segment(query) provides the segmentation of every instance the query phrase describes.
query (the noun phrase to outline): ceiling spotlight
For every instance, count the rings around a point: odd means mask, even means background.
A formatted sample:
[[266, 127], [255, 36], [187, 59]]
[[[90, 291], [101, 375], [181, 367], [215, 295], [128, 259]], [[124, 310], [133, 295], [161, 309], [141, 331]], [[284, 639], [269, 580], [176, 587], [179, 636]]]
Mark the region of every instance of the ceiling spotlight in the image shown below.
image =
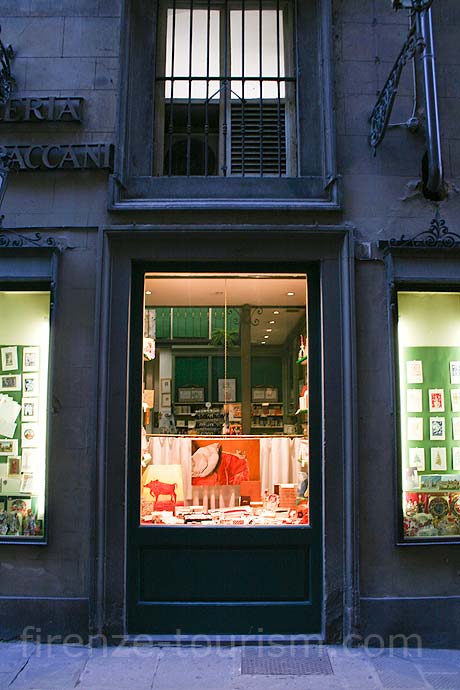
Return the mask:
[[266, 345], [266, 342], [264, 341], [261, 342], [262, 345]]
[[295, 293], [293, 292], [288, 292], [287, 295], [290, 296], [294, 296]]
[[151, 295], [153, 293], [149, 290], [146, 290], [145, 294], [147, 295]]
[[276, 309], [273, 313], [273, 314], [278, 315], [280, 312], [277, 310]]
[[269, 321], [269, 324], [275, 324], [275, 322], [276, 321], [273, 320]]
[[271, 328], [267, 328], [266, 331], [268, 333], [272, 332], [272, 329]]
[[269, 338], [269, 335], [265, 335], [264, 337], [265, 339]]

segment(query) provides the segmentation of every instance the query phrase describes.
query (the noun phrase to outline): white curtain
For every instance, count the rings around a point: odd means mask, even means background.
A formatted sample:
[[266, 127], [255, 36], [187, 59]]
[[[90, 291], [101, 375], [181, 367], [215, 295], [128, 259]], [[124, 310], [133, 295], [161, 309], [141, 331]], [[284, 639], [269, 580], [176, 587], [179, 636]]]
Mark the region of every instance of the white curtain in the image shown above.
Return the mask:
[[267, 489], [271, 494], [274, 484], [297, 483], [297, 475], [299, 467], [296, 452], [298, 449], [297, 441], [302, 441], [302, 439], [292, 439], [287, 437], [283, 438], [278, 437], [274, 438], [266, 437], [260, 439], [260, 471], [262, 496]]
[[150, 437], [149, 446], [149, 451], [152, 456], [152, 462], [156, 465], [160, 465], [181, 464], [183, 477], [184, 491], [184, 499], [192, 499], [191, 466], [191, 437], [159, 436]]

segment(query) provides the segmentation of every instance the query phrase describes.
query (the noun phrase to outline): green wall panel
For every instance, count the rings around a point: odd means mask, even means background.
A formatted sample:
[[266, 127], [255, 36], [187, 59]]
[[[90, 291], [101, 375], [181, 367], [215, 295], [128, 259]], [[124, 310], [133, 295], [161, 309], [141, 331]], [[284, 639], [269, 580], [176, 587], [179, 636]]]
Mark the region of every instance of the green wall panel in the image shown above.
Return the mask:
[[282, 358], [278, 356], [266, 356], [262, 357], [253, 357], [251, 361], [251, 386], [269, 386], [278, 388], [278, 400], [282, 400]]
[[[236, 379], [236, 401], [241, 401], [241, 362], [240, 357], [227, 357], [227, 379]], [[212, 357], [212, 402], [218, 402], [218, 379], [225, 378], [224, 356], [220, 357]]]
[[208, 339], [209, 335], [209, 315], [208, 308], [204, 307], [175, 307], [173, 310], [173, 338], [197, 338]]
[[200, 357], [185, 357], [179, 356], [175, 358], [174, 386], [175, 390], [175, 401], [178, 401], [178, 388], [194, 386], [200, 386], [205, 388], [205, 400], [208, 400], [208, 357], [204, 356]]

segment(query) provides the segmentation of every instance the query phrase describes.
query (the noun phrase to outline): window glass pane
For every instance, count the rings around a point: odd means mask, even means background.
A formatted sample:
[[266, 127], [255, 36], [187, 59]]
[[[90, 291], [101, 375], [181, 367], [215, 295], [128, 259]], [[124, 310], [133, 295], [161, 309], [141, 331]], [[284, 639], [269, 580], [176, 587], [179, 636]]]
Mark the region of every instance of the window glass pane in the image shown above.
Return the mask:
[[[285, 77], [284, 54], [283, 21], [283, 12], [272, 10], [245, 10], [243, 24], [243, 11], [235, 10], [230, 12], [231, 36], [231, 73], [232, 77], [258, 78]], [[244, 94], [244, 99], [259, 98], [284, 98], [284, 81], [280, 85], [280, 95], [276, 82], [268, 81], [263, 83], [261, 93], [260, 82], [253, 79], [245, 83]], [[243, 97], [241, 82], [233, 82], [232, 87], [233, 92], [232, 97]]]
[[[141, 469], [141, 524], [274, 525], [307, 525], [309, 517], [308, 364], [307, 311], [307, 279], [305, 275], [200, 274], [180, 275], [148, 274], [145, 280], [143, 379], [143, 417]], [[165, 312], [172, 327], [166, 330], [163, 326]]]
[[1, 409], [0, 424], [0, 539], [11, 539], [27, 537], [32, 539], [44, 536], [45, 502], [47, 410], [48, 380], [50, 292], [4, 291], [0, 293], [0, 351], [1, 355], [0, 394]]
[[398, 323], [401, 437], [404, 537], [411, 539], [431, 538], [436, 539], [460, 535], [460, 293], [434, 292], [398, 292]]

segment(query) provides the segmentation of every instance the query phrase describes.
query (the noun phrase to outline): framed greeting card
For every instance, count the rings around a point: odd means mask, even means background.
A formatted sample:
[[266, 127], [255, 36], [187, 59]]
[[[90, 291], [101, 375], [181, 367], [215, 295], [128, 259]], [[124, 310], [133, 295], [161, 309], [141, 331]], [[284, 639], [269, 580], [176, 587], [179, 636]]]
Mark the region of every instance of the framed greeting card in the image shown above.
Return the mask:
[[445, 447], [432, 447], [431, 450], [431, 471], [440, 471], [447, 470], [447, 456]]
[[450, 380], [451, 384], [460, 384], [460, 361], [451, 361], [450, 364]]
[[409, 448], [409, 467], [414, 468], [420, 471], [425, 471], [425, 448]]
[[34, 397], [38, 395], [39, 389], [39, 373], [28, 373], [22, 375], [23, 389], [23, 397]]
[[3, 371], [14, 371], [18, 369], [18, 358], [17, 349], [16, 345], [11, 347], [5, 347], [1, 348], [1, 362]]
[[460, 469], [460, 447], [454, 447], [456, 446], [452, 447], [452, 469], [455, 470], [459, 471]]
[[451, 389], [451, 408], [453, 412], [460, 412], [460, 389]]
[[437, 417], [430, 417], [430, 440], [445, 440], [445, 418]]
[[22, 401], [22, 421], [34, 422], [38, 422], [38, 405], [39, 401], [38, 398], [27, 398]]
[[407, 389], [407, 412], [413, 413], [422, 412], [423, 410], [422, 393], [422, 389]]
[[430, 412], [444, 412], [445, 408], [444, 407], [444, 389], [429, 389], [429, 408]]
[[23, 352], [23, 372], [31, 372], [39, 370], [39, 346], [30, 346], [28, 347], [24, 347]]
[[452, 436], [454, 441], [460, 441], [460, 417], [453, 417], [452, 420], [452, 432], [453, 436]]
[[406, 366], [407, 384], [419, 384], [423, 383], [423, 368], [422, 361], [418, 360], [412, 360], [406, 362]]
[[407, 432], [407, 436], [409, 441], [419, 441], [423, 440], [423, 418], [419, 417], [409, 417], [407, 420], [408, 425]]

